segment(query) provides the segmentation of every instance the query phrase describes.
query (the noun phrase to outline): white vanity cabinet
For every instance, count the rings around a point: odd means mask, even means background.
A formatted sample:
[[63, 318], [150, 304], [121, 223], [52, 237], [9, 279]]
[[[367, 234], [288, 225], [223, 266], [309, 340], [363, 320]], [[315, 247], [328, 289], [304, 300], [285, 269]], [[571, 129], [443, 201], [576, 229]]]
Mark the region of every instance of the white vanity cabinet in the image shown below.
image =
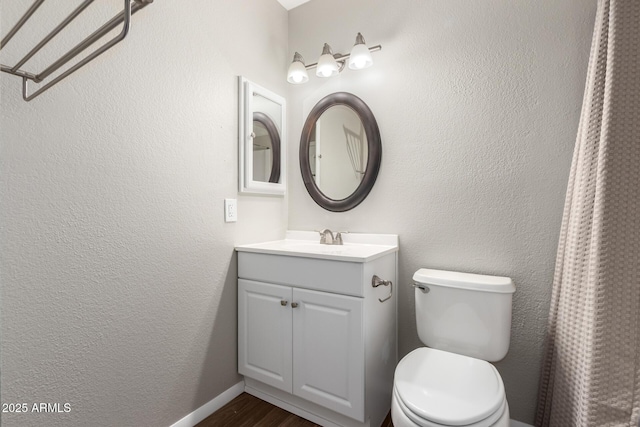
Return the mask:
[[[328, 426], [379, 427], [389, 410], [397, 355], [396, 320], [396, 291], [397, 237], [393, 236], [395, 245], [380, 245], [379, 251], [365, 256], [349, 256], [355, 249], [350, 248], [326, 247], [317, 249], [320, 253], [308, 252], [316, 249], [312, 245], [303, 252], [258, 250], [252, 245], [238, 247], [238, 370], [245, 378], [245, 389], [249, 393], [321, 425]], [[372, 287], [373, 275], [394, 282], [390, 285]]]
[[261, 381], [276, 388], [290, 392], [292, 391], [292, 316], [290, 305], [293, 289], [289, 287], [238, 279], [238, 329], [239, 333], [238, 348], [238, 369], [241, 374]]
[[239, 279], [239, 372], [245, 375], [348, 416], [362, 420], [364, 412], [363, 368], [364, 340], [362, 326], [363, 302], [360, 298], [263, 283]]

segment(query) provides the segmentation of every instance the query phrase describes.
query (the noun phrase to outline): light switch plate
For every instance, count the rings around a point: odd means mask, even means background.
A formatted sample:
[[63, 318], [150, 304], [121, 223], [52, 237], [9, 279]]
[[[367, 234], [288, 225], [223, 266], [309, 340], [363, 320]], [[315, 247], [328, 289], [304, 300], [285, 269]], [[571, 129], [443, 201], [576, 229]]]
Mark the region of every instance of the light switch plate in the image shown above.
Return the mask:
[[225, 222], [237, 222], [237, 199], [224, 199], [224, 212]]

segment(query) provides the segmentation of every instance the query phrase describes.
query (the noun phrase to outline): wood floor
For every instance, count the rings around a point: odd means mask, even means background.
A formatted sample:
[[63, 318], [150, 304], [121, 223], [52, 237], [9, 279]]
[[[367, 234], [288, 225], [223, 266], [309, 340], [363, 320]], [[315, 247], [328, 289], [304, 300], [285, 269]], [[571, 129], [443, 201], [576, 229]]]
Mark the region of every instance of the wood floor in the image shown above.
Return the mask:
[[[318, 425], [270, 404], [246, 393], [243, 393], [197, 425], [196, 427], [319, 427]], [[381, 427], [393, 427], [389, 414]]]

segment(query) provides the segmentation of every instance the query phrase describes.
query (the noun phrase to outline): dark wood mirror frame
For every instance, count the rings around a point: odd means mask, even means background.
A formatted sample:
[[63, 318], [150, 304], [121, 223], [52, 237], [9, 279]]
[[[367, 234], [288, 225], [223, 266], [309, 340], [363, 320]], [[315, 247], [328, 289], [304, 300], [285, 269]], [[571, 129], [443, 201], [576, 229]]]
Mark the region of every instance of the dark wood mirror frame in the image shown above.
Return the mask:
[[280, 179], [280, 171], [281, 167], [280, 163], [281, 155], [281, 146], [279, 133], [277, 127], [270, 117], [261, 112], [253, 112], [253, 121], [256, 121], [262, 124], [265, 128], [271, 140], [272, 152], [272, 164], [270, 176], [268, 182], [278, 183]]
[[[307, 190], [314, 201], [324, 209], [335, 212], [343, 212], [354, 208], [366, 198], [375, 183], [381, 163], [382, 151], [380, 132], [374, 115], [365, 102], [351, 93], [343, 92], [338, 92], [326, 96], [317, 103], [309, 114], [302, 131], [300, 143], [299, 159], [303, 181]], [[337, 200], [327, 197], [318, 187], [312, 174], [309, 158], [309, 151], [312, 134], [315, 123], [328, 108], [338, 105], [344, 105], [353, 110], [361, 120], [367, 139], [367, 163], [364, 175], [359, 185], [351, 195], [343, 199]]]

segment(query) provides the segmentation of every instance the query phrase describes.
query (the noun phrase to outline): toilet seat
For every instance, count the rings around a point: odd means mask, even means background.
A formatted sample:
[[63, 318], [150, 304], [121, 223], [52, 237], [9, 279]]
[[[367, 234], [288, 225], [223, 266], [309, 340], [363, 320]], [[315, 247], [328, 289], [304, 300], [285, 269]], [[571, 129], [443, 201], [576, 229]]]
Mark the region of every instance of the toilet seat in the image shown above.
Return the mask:
[[[437, 423], [418, 417], [410, 411], [398, 396], [396, 389], [394, 387], [392, 399], [392, 416], [395, 427], [405, 427], [409, 425], [423, 427], [451, 427], [446, 425]], [[476, 423], [463, 426], [464, 427], [488, 427], [507, 426], [509, 425], [508, 416], [508, 406], [506, 398], [498, 411], [486, 418]], [[402, 412], [400, 416], [407, 421], [398, 420], [394, 415], [394, 410], [399, 409]]]
[[481, 427], [490, 426], [502, 416], [506, 406], [505, 392], [501, 377], [494, 366], [485, 361], [439, 350], [424, 347], [414, 350], [402, 359], [396, 369], [394, 381], [394, 398], [406, 416], [419, 426], [427, 427], [450, 426]]

